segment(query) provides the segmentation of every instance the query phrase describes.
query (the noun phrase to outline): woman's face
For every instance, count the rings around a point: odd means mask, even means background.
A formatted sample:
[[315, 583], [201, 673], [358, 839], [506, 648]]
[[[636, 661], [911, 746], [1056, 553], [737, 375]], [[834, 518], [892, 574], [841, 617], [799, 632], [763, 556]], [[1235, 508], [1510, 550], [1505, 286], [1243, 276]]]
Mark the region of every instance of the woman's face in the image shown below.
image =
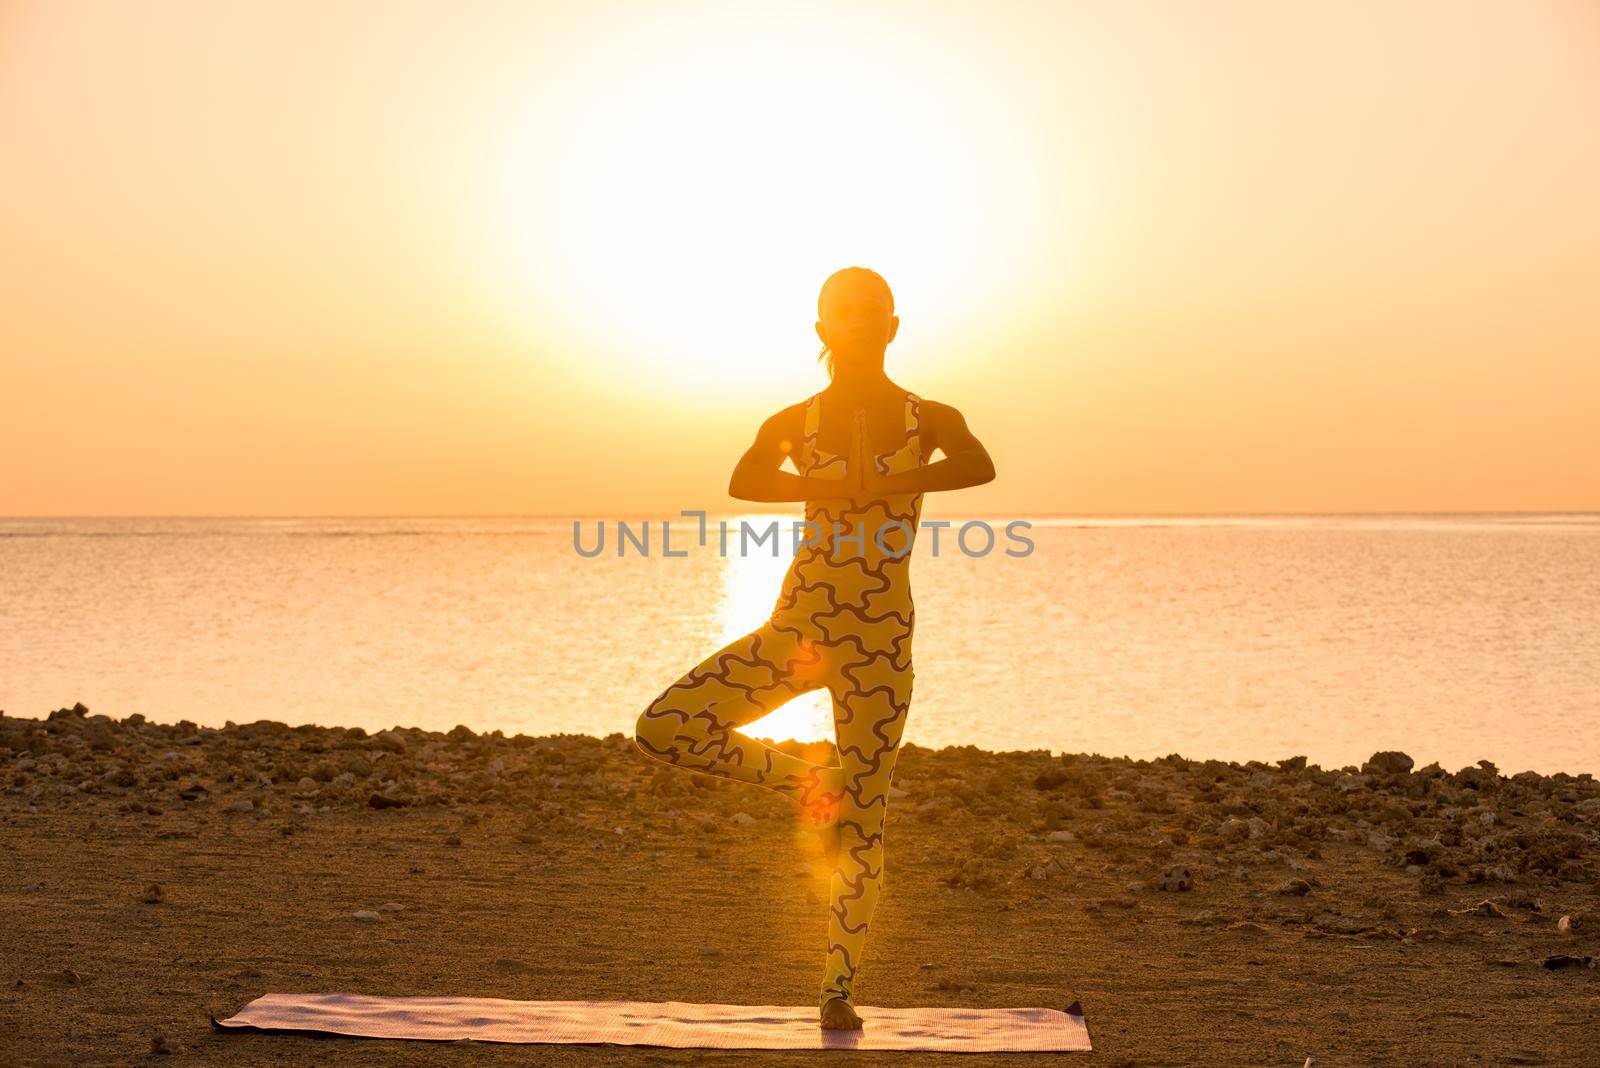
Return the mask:
[[865, 360], [879, 360], [898, 329], [899, 318], [893, 315], [886, 294], [874, 287], [841, 287], [825, 297], [822, 303], [821, 317], [816, 326], [818, 335], [833, 353], [836, 363], [847, 364]]

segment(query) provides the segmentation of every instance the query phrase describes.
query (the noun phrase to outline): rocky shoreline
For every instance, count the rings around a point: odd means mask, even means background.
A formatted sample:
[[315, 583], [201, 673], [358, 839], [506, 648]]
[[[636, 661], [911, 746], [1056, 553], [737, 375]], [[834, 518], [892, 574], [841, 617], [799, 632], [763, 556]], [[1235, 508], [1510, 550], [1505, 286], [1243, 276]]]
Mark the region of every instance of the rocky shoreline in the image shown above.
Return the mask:
[[[1600, 784], [1592, 774], [1502, 774], [1489, 762], [1451, 771], [1385, 751], [1358, 767], [1322, 769], [1297, 756], [1268, 764], [1166, 757], [1154, 760], [906, 745], [900, 756], [890, 808], [891, 885], [884, 908], [966, 909], [941, 938], [958, 941], [999, 924], [1041, 924], [1041, 962], [1069, 938], [1085, 940], [1079, 952], [1145, 953], [1156, 968], [1196, 955], [1189, 943], [1260, 938], [1338, 941], [1445, 959], [1469, 949], [1486, 965], [1578, 986], [1591, 1012], [1600, 1001]], [[211, 728], [91, 714], [82, 704], [32, 720], [0, 715], [0, 810], [17, 855], [40, 868], [6, 918], [48, 945], [32, 907], [51, 885], [76, 887], [91, 899], [100, 888], [47, 870], [58, 861], [48, 841], [89, 843], [163, 856], [173, 869], [209, 840], [253, 843], [255, 863], [306, 864], [298, 845], [323, 835], [389, 838], [396, 862], [444, 848], [464, 863], [517, 863], [524, 877], [545, 877], [553, 895], [590, 877], [584, 866], [603, 854], [633, 859], [619, 880], [658, 872], [631, 891], [680, 886], [686, 901], [700, 901], [717, 864], [769, 875], [747, 852], [801, 839], [792, 806], [776, 794], [651, 762], [624, 734], [531, 736], [402, 728], [382, 731], [258, 722]], [[195, 890], [153, 865], [107, 890], [144, 923]], [[1109, 1026], [1110, 987], [1097, 1002], [1085, 983], [1091, 1033], [1143, 1063], [1187, 1063], [1171, 1046], [1139, 1049], [1134, 1005], [1120, 1007], [1125, 1033]], [[980, 967], [950, 968], [908, 1002], [1001, 995]], [[1, 1007], [54, 984], [50, 953], [40, 950], [34, 975], [0, 976], [11, 988]], [[340, 915], [358, 924], [397, 926], [382, 909], [426, 909], [400, 901], [359, 900]], [[792, 903], [798, 925], [822, 906], [825, 868], [813, 855], [805, 897]], [[1237, 961], [1222, 955], [1214, 966], [1234, 981], [1272, 964], [1240, 942]], [[596, 883], [587, 891], [596, 908], [625, 910], [631, 898]], [[832, 761], [831, 744], [788, 742], [780, 747], [821, 763]], [[875, 952], [892, 959], [898, 934], [888, 918]], [[234, 977], [206, 988], [213, 996], [258, 985]], [[1163, 935], [1134, 950], [1127, 938], [1159, 928]], [[61, 971], [88, 975], [102, 966], [91, 960]], [[318, 989], [323, 977], [306, 973], [299, 988]], [[1076, 963], [1079, 979], [1097, 966], [1093, 957]], [[92, 857], [68, 857], [61, 864], [91, 865]], [[428, 868], [415, 860], [397, 879]]]
[[[1402, 868], [1428, 894], [1452, 884], [1481, 884], [1520, 900], [1524, 891], [1564, 882], [1600, 890], [1600, 782], [1591, 774], [1501, 774], [1488, 760], [1450, 773], [1436, 764], [1420, 768], [1403, 752], [1379, 752], [1361, 766], [1324, 770], [1298, 756], [1267, 764], [1166, 757], [1152, 761], [1036, 752], [991, 753], [968, 746], [930, 750], [907, 744], [897, 769], [892, 806], [920, 818], [942, 819], [955, 811], [1005, 819], [1019, 831], [952, 869], [950, 884], [985, 889], [1016, 879], [1050, 878], [1053, 845], [1078, 844], [1111, 861], [1141, 859], [1187, 865], [1191, 880], [1239, 863], [1281, 864], [1290, 872], [1306, 872], [1327, 842], [1354, 843], [1376, 863]], [[271, 720], [213, 728], [93, 715], [81, 703], [35, 720], [0, 715], [0, 788], [14, 802], [33, 805], [79, 800], [150, 815], [197, 806], [286, 818], [345, 808], [453, 807], [497, 803], [533, 806], [614, 799], [638, 790], [669, 796], [698, 790], [728, 809], [747, 799], [748, 788], [638, 760], [627, 736], [479, 734], [462, 725], [446, 733], [401, 727], [370, 734], [360, 728], [288, 726]], [[830, 744], [785, 742], [779, 747], [821, 762], [833, 760]], [[1290, 880], [1283, 892], [1303, 895], [1305, 880]], [[1152, 870], [1151, 886], [1175, 875]]]

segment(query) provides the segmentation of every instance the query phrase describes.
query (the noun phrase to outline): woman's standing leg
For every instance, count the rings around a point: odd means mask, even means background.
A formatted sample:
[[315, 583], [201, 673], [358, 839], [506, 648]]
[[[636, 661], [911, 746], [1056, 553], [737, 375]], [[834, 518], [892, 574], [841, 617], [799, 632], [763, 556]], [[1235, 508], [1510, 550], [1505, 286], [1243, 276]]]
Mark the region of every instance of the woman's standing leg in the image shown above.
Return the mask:
[[819, 765], [790, 755], [734, 730], [767, 714], [797, 695], [823, 686], [819, 650], [794, 634], [765, 624], [713, 654], [666, 689], [637, 719], [635, 744], [643, 753], [676, 766], [760, 785], [793, 798], [815, 824], [828, 824], [837, 816], [842, 788], [841, 768]]
[[819, 1002], [837, 998], [854, 1005], [854, 983], [862, 960], [867, 931], [884, 882], [884, 854], [883, 834], [890, 785], [909, 709], [912, 676], [908, 662], [903, 669], [896, 667], [890, 654], [875, 655], [855, 669], [846, 668], [833, 690], [836, 733], [844, 779], [844, 796], [839, 815], [839, 849], [830, 885], [829, 945]]

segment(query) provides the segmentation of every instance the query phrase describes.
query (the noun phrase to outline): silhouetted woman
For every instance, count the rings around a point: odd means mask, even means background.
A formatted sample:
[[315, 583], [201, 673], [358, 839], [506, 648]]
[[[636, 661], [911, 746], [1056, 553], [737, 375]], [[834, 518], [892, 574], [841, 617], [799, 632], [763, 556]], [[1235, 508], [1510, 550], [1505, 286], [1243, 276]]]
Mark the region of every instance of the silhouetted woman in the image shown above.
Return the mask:
[[[832, 381], [823, 391], [768, 418], [733, 472], [728, 492], [741, 499], [760, 502], [805, 501], [807, 526], [769, 621], [715, 653], [666, 689], [637, 720], [636, 745], [647, 754], [678, 766], [761, 785], [793, 798], [813, 825], [837, 830], [838, 848], [830, 886], [829, 942], [820, 997], [822, 1027], [860, 1028], [852, 991], [884, 873], [883, 831], [890, 784], [911, 698], [913, 610], [908, 568], [924, 492], [957, 489], [988, 482], [995, 476], [991, 459], [954, 407], [921, 399], [887, 378], [884, 352], [898, 330], [891, 291], [879, 274], [852, 266], [829, 276], [819, 295], [817, 328]], [[802, 693], [822, 687], [831, 690], [840, 765], [818, 766], [735, 731]], [[799, 474], [779, 470], [789, 458]], [[927, 462], [936, 449], [944, 459]]]

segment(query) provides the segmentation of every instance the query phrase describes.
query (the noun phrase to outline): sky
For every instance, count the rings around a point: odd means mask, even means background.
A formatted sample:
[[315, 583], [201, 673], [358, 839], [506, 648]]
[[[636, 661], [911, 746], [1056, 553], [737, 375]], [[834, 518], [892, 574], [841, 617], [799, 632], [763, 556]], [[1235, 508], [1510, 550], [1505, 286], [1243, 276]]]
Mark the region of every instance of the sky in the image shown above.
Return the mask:
[[672, 515], [684, 508], [733, 509], [726, 477], [764, 417], [825, 387], [813, 325], [821, 281], [843, 265], [871, 266], [889, 281], [902, 322], [886, 368], [908, 390], [958, 407], [996, 461], [998, 479], [939, 502], [946, 514], [1073, 514], [1600, 510], [1600, 8], [1587, 0], [1137, 3], [489, 3], [2, 0], [0, 36], [0, 515]]

